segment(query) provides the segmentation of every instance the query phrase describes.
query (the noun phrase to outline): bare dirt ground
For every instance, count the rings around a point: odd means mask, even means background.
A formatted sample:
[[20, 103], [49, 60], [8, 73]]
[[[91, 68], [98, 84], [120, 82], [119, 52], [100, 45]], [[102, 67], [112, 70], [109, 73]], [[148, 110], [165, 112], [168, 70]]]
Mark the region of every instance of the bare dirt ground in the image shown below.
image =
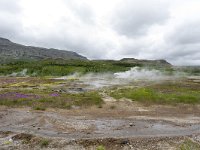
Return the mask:
[[[189, 138], [195, 142], [200, 142], [200, 106], [179, 105], [175, 106], [160, 106], [158, 105], [145, 107], [137, 103], [124, 100], [125, 101], [111, 102], [106, 102], [101, 109], [96, 107], [67, 110], [55, 109], [50, 109], [46, 111], [34, 111], [28, 108], [17, 108], [13, 109], [5, 107], [0, 107], [0, 145], [1, 149], [41, 149], [41, 141], [48, 138], [48, 145], [45, 149], [96, 149], [99, 145], [103, 145], [107, 149], [177, 149], [178, 145], [187, 138]], [[28, 138], [28, 144], [25, 142]]]

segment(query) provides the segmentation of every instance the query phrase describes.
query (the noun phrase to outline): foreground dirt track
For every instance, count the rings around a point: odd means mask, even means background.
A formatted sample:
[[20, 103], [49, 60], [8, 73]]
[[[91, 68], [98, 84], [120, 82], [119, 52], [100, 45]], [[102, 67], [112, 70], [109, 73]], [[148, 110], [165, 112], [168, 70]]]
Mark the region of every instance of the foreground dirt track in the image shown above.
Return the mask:
[[[34, 143], [41, 138], [44, 138], [50, 140], [47, 147], [57, 149], [96, 149], [99, 145], [103, 145], [107, 149], [176, 149], [185, 139], [189, 138], [195, 142], [200, 143], [200, 106], [183, 105], [171, 106], [167, 106], [157, 105], [145, 107], [137, 103], [126, 101], [120, 101], [118, 102], [106, 102], [101, 109], [96, 107], [66, 110], [56, 109], [51, 109], [44, 111], [34, 111], [28, 108], [19, 108], [13, 109], [5, 107], [0, 107], [0, 147], [6, 149], [8, 148], [13, 149], [23, 149], [27, 148], [34, 149], [42, 149], [39, 144], [35, 145]], [[30, 138], [28, 143], [24, 144], [22, 142]]]

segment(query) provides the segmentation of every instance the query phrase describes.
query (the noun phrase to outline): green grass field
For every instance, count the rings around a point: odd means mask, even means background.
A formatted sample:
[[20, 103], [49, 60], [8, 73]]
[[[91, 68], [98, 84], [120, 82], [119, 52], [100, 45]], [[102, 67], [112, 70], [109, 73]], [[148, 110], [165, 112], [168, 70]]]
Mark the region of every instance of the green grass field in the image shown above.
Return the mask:
[[150, 86], [143, 87], [139, 88], [121, 88], [113, 90], [109, 93], [110, 95], [111, 96], [117, 99], [123, 98], [127, 98], [132, 100], [144, 103], [155, 104], [175, 104], [180, 103], [191, 104], [195, 104], [200, 103], [200, 89], [199, 84], [191, 83], [184, 83], [179, 82], [175, 83], [171, 82], [172, 83], [162, 83]]

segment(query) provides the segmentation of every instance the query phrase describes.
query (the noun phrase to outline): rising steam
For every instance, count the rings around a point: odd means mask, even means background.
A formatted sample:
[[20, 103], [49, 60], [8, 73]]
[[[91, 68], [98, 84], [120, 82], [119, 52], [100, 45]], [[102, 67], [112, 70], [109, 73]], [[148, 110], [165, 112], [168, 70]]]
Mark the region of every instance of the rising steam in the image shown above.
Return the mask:
[[58, 79], [62, 79], [66, 80], [71, 79], [75, 79], [81, 81], [81, 83], [85, 84], [89, 88], [94, 89], [92, 88], [97, 88], [108, 87], [116, 85], [124, 85], [133, 84], [137, 82], [138, 81], [146, 82], [147, 81], [158, 81], [165, 80], [170, 78], [170, 76], [167, 76], [165, 73], [158, 70], [152, 69], [153, 70], [136, 67], [134, 67], [129, 70], [124, 72], [112, 73], [89, 73], [85, 75], [81, 75], [77, 73], [73, 74], [73, 75], [57, 78]]
[[146, 69], [137, 67], [133, 67], [135, 68], [132, 68], [128, 71], [116, 73], [114, 74], [115, 78], [121, 79], [136, 80], [143, 80], [141, 79], [150, 80], [156, 80], [166, 78], [166, 74], [165, 76], [164, 73], [161, 72], [161, 71], [153, 69], [153, 70]]

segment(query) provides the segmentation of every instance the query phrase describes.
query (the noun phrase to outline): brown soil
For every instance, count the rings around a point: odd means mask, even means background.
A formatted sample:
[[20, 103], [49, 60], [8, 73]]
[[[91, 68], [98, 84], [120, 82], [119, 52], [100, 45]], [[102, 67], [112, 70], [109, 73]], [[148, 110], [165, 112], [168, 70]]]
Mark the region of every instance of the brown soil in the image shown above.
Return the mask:
[[107, 149], [176, 149], [184, 139], [189, 138], [197, 142], [200, 142], [200, 106], [181, 105], [173, 106], [165, 106], [161, 105], [151, 106], [144, 106], [137, 103], [124, 100], [125, 101], [113, 102], [106, 102], [102, 108], [93, 107], [89, 108], [75, 108], [71, 110], [54, 109], [50, 109], [46, 111], [34, 111], [28, 108], [15, 108], [0, 107], [0, 147], [14, 149], [24, 149], [28, 147], [31, 149], [39, 149], [41, 148], [40, 144], [36, 144], [43, 138], [51, 140], [50, 144], [46, 147], [49, 149], [96, 149], [99, 145], [103, 145]]

